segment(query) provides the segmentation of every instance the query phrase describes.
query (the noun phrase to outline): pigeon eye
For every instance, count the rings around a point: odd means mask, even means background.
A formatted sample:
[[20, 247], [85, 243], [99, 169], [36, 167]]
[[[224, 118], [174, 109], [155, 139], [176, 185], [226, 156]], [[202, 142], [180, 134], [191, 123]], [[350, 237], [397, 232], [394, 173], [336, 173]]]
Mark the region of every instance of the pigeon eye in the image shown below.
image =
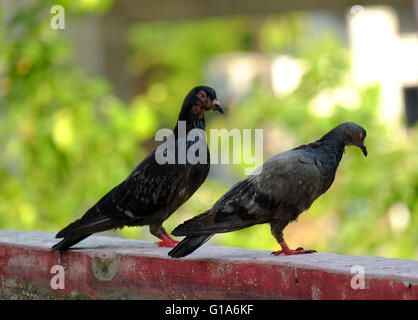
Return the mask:
[[357, 140], [360, 140], [361, 136], [360, 134], [356, 134], [355, 136]]
[[206, 98], [206, 96], [205, 91], [204, 93], [203, 91], [199, 93], [199, 97], [202, 99]]

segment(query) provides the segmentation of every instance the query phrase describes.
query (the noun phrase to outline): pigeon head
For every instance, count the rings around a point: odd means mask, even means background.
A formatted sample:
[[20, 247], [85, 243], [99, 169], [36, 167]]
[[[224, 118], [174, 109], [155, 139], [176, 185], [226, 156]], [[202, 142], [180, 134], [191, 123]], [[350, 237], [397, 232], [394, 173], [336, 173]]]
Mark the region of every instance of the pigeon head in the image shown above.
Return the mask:
[[355, 123], [351, 122], [346, 122], [341, 124], [335, 128], [331, 132], [336, 136], [338, 140], [346, 146], [354, 145], [360, 148], [365, 156], [368, 154], [366, 146], [364, 141], [366, 136], [366, 130], [362, 127]]
[[192, 118], [197, 119], [202, 119], [205, 113], [210, 110], [219, 111], [217, 112], [223, 113], [223, 110], [217, 98], [215, 90], [209, 87], [205, 86], [197, 86], [190, 91], [187, 95], [183, 103], [182, 109], [180, 113], [179, 119], [184, 120]]

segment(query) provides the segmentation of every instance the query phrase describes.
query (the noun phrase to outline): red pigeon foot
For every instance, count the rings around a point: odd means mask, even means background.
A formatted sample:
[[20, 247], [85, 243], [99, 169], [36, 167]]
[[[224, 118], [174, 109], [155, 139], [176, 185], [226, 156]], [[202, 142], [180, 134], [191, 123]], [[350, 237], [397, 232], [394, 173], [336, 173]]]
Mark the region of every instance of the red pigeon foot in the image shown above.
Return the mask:
[[279, 243], [282, 248], [282, 250], [272, 252], [273, 255], [279, 255], [281, 254], [290, 255], [305, 254], [317, 252], [314, 250], [306, 250], [301, 247], [298, 248], [294, 250], [290, 249], [284, 241]]
[[173, 239], [166, 233], [164, 233], [161, 238], [163, 240], [159, 242], [157, 242], [158, 246], [163, 247], [174, 247], [180, 242]]

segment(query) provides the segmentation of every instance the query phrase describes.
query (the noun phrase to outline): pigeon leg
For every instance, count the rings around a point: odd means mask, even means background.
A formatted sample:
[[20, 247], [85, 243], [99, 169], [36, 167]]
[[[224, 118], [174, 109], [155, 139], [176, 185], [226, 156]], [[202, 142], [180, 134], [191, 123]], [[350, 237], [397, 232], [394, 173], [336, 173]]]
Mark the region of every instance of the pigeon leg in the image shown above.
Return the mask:
[[290, 249], [287, 245], [283, 237], [283, 235], [282, 231], [288, 223], [283, 223], [280, 221], [275, 221], [275, 222], [271, 224], [271, 230], [272, 234], [281, 247], [283, 249], [278, 251], [272, 252], [273, 255], [282, 255], [280, 254], [288, 255], [307, 254], [317, 252], [314, 250], [306, 250], [301, 247], [300, 247], [295, 250]]
[[280, 254], [290, 255], [305, 254], [317, 252], [314, 250], [306, 250], [301, 247], [300, 247], [295, 250], [290, 249], [287, 245], [285, 241], [284, 240], [280, 242], [279, 243], [282, 249], [283, 250], [276, 251], [271, 253], [274, 255], [282, 255]]
[[161, 236], [162, 241], [158, 242], [157, 241], [158, 246], [163, 247], [174, 247], [180, 242], [173, 239], [172, 239], [168, 233], [163, 233]]
[[162, 226], [160, 223], [150, 224], [150, 231], [153, 235], [162, 240], [163, 241], [157, 242], [158, 246], [165, 247], [174, 247], [180, 242], [171, 238], [171, 237]]

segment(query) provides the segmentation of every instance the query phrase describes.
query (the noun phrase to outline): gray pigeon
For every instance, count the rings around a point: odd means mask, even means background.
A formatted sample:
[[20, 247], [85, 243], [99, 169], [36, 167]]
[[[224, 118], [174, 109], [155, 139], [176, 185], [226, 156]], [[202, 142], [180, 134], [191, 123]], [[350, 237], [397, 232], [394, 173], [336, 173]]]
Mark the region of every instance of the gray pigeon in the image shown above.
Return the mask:
[[[209, 151], [206, 145], [206, 162], [192, 164], [186, 156], [184, 162], [174, 159], [175, 163], [160, 164], [156, 158], [156, 151], [153, 152], [142, 161], [125, 180], [111, 190], [105, 195], [79, 219], [69, 225], [57, 234], [55, 238], [63, 238], [63, 240], [53, 246], [50, 252], [67, 249], [94, 233], [116, 228], [121, 228], [125, 226], [140, 226], [149, 225], [151, 233], [162, 240], [157, 243], [161, 246], [169, 246], [174, 247], [178, 242], [172, 239], [162, 226], [163, 222], [179, 207], [190, 198], [205, 180], [208, 174], [210, 165]], [[182, 120], [186, 135], [193, 129], [205, 129], [205, 123], [204, 114], [209, 110], [215, 110], [224, 113], [217, 99], [215, 90], [205, 86], [199, 86], [192, 89], [186, 97], [183, 103], [176, 126], [173, 131], [176, 154], [185, 156], [195, 142], [186, 141], [184, 150], [179, 147], [179, 141], [187, 140], [179, 138], [179, 124]]]
[[283, 231], [289, 222], [293, 221], [304, 211], [308, 209], [317, 198], [329, 189], [334, 180], [337, 168], [344, 152], [345, 146], [354, 145], [360, 148], [366, 157], [367, 151], [364, 141], [367, 132], [360, 126], [350, 121], [339, 125], [315, 142], [281, 153], [268, 160], [263, 164], [261, 173], [251, 175], [236, 184], [214, 204], [211, 209], [185, 222], [174, 229], [172, 234], [176, 236], [186, 236], [176, 247], [169, 252], [170, 256], [176, 258], [183, 257], [191, 253], [217, 233], [224, 233], [249, 227], [258, 224], [270, 223], [271, 232], [283, 250], [272, 252], [276, 255], [282, 254], [291, 255], [316, 252], [299, 248], [293, 250], [289, 249], [283, 237]]

